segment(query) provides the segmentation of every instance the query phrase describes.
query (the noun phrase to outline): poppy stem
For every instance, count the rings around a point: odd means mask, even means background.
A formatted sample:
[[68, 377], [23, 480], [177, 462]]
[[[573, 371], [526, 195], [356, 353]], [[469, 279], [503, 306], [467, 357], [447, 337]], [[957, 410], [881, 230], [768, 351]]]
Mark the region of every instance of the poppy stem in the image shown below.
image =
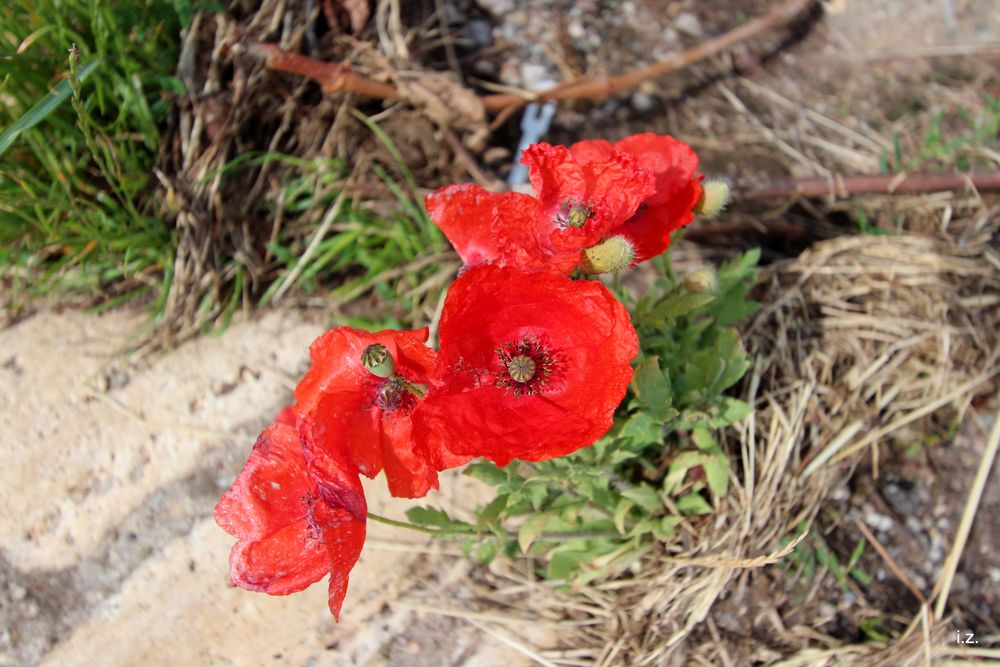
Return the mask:
[[392, 519], [369, 512], [367, 515], [368, 519], [391, 526], [404, 528], [432, 535], [458, 535], [475, 533], [475, 530], [470, 526], [470, 530], [450, 529], [435, 529], [429, 528], [412, 523]]

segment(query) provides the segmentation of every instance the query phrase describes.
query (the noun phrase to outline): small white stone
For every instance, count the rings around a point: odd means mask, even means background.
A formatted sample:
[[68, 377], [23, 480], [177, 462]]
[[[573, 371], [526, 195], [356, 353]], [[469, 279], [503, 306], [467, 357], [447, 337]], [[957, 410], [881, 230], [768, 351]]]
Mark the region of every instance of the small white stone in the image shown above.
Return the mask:
[[642, 113], [648, 112], [654, 108], [656, 101], [653, 97], [641, 91], [635, 91], [631, 97], [631, 104], [634, 109], [639, 112]]
[[514, 0], [480, 0], [479, 4], [485, 9], [490, 12], [495, 16], [500, 17], [512, 11], [515, 5]]
[[685, 12], [677, 16], [674, 22], [674, 27], [679, 31], [687, 34], [693, 37], [700, 37], [705, 33], [697, 17], [693, 14]]
[[892, 518], [874, 511], [866, 511], [864, 519], [869, 526], [879, 532], [888, 532], [892, 527], [894, 522]]

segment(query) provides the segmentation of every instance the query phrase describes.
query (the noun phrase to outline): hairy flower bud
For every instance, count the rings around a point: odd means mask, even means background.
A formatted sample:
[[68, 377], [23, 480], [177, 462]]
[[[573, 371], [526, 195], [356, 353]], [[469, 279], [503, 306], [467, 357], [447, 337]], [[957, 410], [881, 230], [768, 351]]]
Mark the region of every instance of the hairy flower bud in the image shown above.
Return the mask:
[[714, 270], [710, 268], [703, 268], [687, 274], [683, 282], [684, 288], [693, 293], [701, 293], [714, 291], [718, 285], [718, 281], [717, 276]]
[[361, 356], [361, 360], [366, 369], [374, 375], [384, 378], [392, 377], [396, 372], [395, 363], [387, 348], [381, 344], [375, 343], [366, 347]]
[[729, 185], [723, 181], [717, 180], [703, 182], [701, 197], [694, 208], [694, 212], [698, 215], [705, 217], [713, 217], [719, 214], [725, 207], [728, 202], [730, 191]]
[[617, 235], [608, 238], [596, 245], [585, 249], [582, 254], [581, 266], [584, 271], [591, 274], [598, 274], [612, 272], [626, 268], [631, 265], [635, 257], [634, 244], [624, 236]]

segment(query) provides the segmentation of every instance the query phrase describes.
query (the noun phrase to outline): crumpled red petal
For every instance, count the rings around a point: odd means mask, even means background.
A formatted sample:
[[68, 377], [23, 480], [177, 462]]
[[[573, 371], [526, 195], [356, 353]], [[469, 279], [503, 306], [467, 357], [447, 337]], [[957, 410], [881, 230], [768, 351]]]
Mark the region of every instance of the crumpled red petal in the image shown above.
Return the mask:
[[639, 166], [655, 176], [655, 193], [648, 198], [646, 203], [652, 207], [668, 203], [690, 184], [696, 178], [699, 161], [697, 155], [690, 146], [668, 135], [658, 135], [651, 133], [641, 133], [624, 138], [615, 144], [615, 149], [629, 154], [635, 158]]
[[[283, 422], [275, 422], [261, 433], [242, 471], [216, 506], [215, 519], [222, 528], [237, 538], [230, 557], [230, 578], [233, 586], [274, 595], [285, 595], [302, 590], [330, 572], [330, 609], [339, 620], [340, 604], [346, 591], [349, 573], [358, 559], [365, 537], [365, 515], [358, 518], [342, 506], [331, 506], [323, 499], [305, 456], [295, 427]], [[360, 481], [355, 470], [353, 488], [361, 492]], [[338, 473], [349, 478], [351, 470], [344, 470]]]
[[613, 145], [605, 141], [582, 141], [570, 147], [571, 154], [581, 163], [588, 164], [608, 160], [607, 155], [613, 152], [625, 153], [634, 158], [638, 166], [653, 176], [656, 191], [648, 197], [633, 217], [609, 231], [608, 235], [623, 235], [631, 241], [635, 250], [634, 265], [663, 253], [669, 247], [671, 233], [694, 220], [693, 209], [701, 195], [701, 176], [697, 172], [699, 159], [690, 146], [670, 136], [642, 133], [624, 138]]
[[[578, 162], [567, 147], [538, 143], [523, 151], [522, 162], [529, 167], [529, 177], [540, 203], [540, 216], [543, 221], [542, 229], [548, 229], [549, 239], [554, 247], [581, 250], [601, 241], [609, 230], [631, 217], [646, 198], [653, 193], [654, 185], [650, 174], [637, 168], [635, 160], [627, 154], [614, 151], [606, 160], [583, 163]], [[592, 213], [585, 224], [579, 228], [559, 224], [557, 220], [566, 207], [576, 204], [591, 207]]]
[[467, 266], [496, 261], [501, 254], [492, 231], [493, 210], [500, 196], [472, 183], [445, 186], [425, 196], [425, 206], [430, 218], [443, 232]]
[[693, 222], [695, 218], [693, 210], [701, 196], [702, 188], [699, 180], [692, 180], [675, 197], [664, 204], [642, 207], [638, 213], [619, 227], [611, 231], [610, 235], [623, 235], [632, 242], [635, 253], [633, 265], [653, 258], [665, 252], [670, 244], [672, 233], [678, 229]]
[[343, 446], [350, 462], [356, 465], [362, 474], [372, 478], [384, 469], [391, 494], [399, 497], [423, 497], [429, 489], [438, 487], [437, 471], [432, 468], [427, 453], [416, 448], [410, 434], [410, 416], [413, 406], [388, 410], [381, 408], [378, 399], [380, 390], [389, 380], [374, 376], [364, 368], [360, 357], [368, 345], [379, 343], [386, 347], [395, 360], [397, 371], [410, 382], [426, 385], [434, 372], [435, 351], [425, 345], [429, 330], [369, 332], [343, 327], [327, 332], [313, 343], [309, 354], [314, 363], [296, 390], [296, 411], [300, 417], [300, 430], [311, 466], [317, 469], [331, 468], [321, 488], [330, 504], [340, 502], [356, 515], [360, 510], [352, 489], [346, 488], [334, 473], [344, 467], [338, 453]]
[[[451, 285], [440, 323], [439, 381], [426, 394], [420, 411], [414, 416], [414, 434], [438, 460], [439, 468], [459, 464], [480, 455], [504, 466], [513, 459], [542, 460], [563, 455], [594, 443], [611, 425], [614, 411], [622, 399], [633, 373], [630, 364], [638, 349], [638, 340], [625, 309], [603, 285], [596, 281], [573, 281], [553, 274], [531, 273], [508, 267], [479, 266], [469, 270]], [[497, 347], [526, 338], [536, 341], [555, 359], [548, 385], [536, 395], [516, 395], [496, 385], [501, 370], [497, 355]]]

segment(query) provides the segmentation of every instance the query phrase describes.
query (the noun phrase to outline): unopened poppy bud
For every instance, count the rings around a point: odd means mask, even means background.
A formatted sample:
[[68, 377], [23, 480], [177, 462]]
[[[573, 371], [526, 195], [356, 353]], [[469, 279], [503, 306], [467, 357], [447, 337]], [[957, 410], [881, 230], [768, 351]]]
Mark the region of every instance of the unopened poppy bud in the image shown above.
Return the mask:
[[718, 287], [718, 281], [716, 273], [710, 268], [703, 268], [690, 273], [684, 278], [683, 285], [689, 292], [696, 293], [701, 293], [713, 291]]
[[374, 375], [379, 377], [386, 378], [393, 376], [396, 372], [394, 361], [388, 350], [384, 345], [376, 343], [366, 347], [361, 356], [361, 360], [366, 369]]
[[632, 242], [622, 235], [616, 235], [608, 238], [596, 245], [585, 249], [582, 254], [581, 266], [584, 271], [591, 274], [598, 274], [612, 272], [626, 268], [631, 265], [635, 257], [635, 251]]
[[719, 214], [725, 207], [728, 202], [730, 191], [729, 185], [723, 181], [716, 180], [705, 182], [702, 186], [702, 193], [700, 198], [693, 211], [698, 215], [705, 217], [713, 217]]

